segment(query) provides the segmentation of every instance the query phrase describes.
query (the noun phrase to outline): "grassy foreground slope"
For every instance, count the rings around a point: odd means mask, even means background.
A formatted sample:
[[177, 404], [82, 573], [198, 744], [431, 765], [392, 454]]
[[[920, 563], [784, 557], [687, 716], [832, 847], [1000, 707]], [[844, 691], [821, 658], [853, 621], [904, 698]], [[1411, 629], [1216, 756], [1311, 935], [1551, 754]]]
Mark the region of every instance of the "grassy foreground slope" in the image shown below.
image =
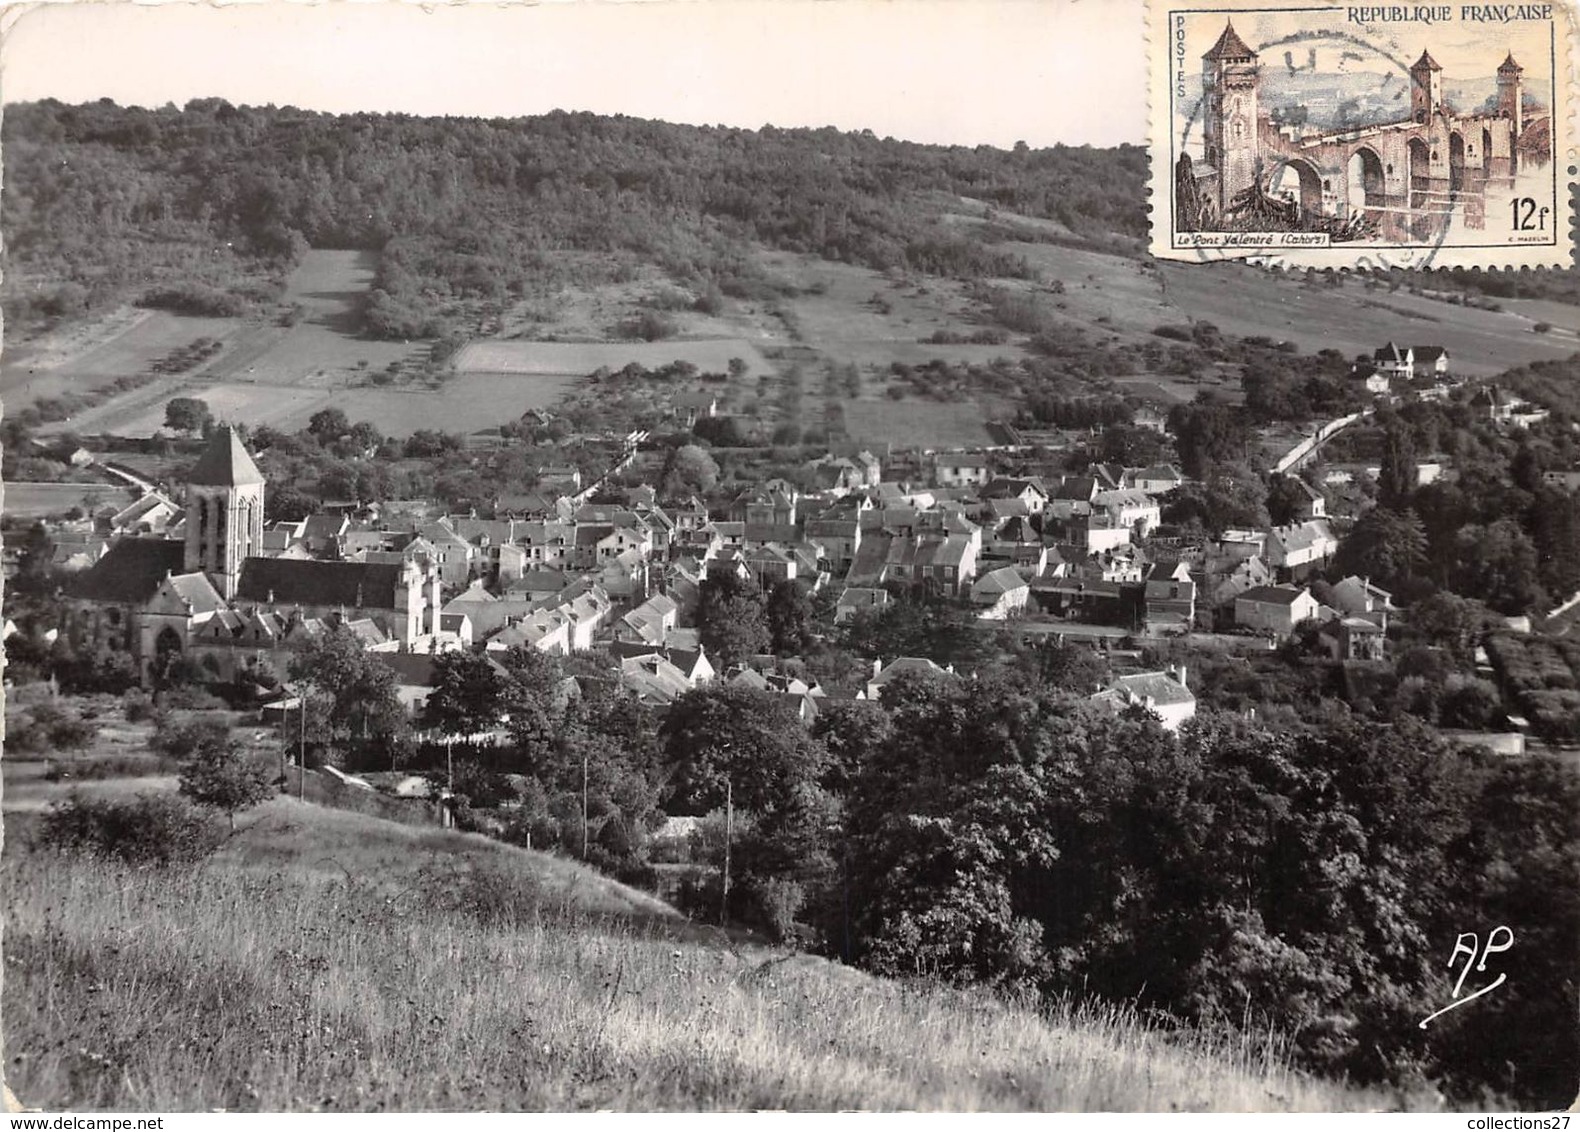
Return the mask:
[[1387, 1106], [1388, 1099], [1311, 1081], [1288, 1070], [1270, 1048], [1215, 1047], [1203, 1040], [1169, 1042], [1120, 1012], [1016, 1009], [980, 995], [876, 980], [825, 961], [735, 945], [717, 932], [691, 925], [657, 902], [570, 863], [464, 835], [409, 827], [278, 798], [245, 818], [234, 841], [195, 871], [140, 872], [23, 849], [7, 838], [4, 1008], [7, 1082], [25, 1105], [50, 1109], [797, 1109], [1348, 1109]]

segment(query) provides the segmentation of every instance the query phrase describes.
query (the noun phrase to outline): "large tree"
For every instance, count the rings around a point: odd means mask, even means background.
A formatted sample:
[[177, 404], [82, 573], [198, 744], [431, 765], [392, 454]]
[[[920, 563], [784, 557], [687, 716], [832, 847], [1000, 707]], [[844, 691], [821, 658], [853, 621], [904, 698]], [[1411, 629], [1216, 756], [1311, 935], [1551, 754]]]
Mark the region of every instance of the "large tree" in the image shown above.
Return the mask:
[[686, 812], [703, 812], [724, 805], [727, 793], [735, 807], [766, 812], [786, 803], [795, 785], [815, 781], [822, 772], [825, 754], [800, 721], [790, 698], [737, 684], [702, 685], [679, 698], [666, 715], [659, 731], [671, 777], [671, 808]]
[[660, 478], [661, 491], [665, 499], [682, 499], [691, 495], [705, 495], [718, 483], [719, 465], [703, 447], [693, 444], [686, 444], [673, 449], [669, 455]]
[[698, 624], [701, 641], [717, 667], [724, 668], [739, 663], [751, 656], [768, 652], [772, 642], [763, 594], [754, 584], [742, 581], [730, 574], [706, 577], [699, 588]]
[[335, 626], [313, 641], [289, 662], [289, 679], [308, 688], [307, 694], [328, 699], [333, 708], [320, 734], [308, 736], [322, 752], [346, 754], [361, 767], [387, 766], [399, 756], [409, 739], [409, 724], [398, 698], [395, 672], [376, 655], [364, 649], [359, 639], [343, 626]]
[[212, 422], [213, 418], [210, 407], [207, 402], [201, 399], [186, 397], [176, 397], [167, 402], [165, 416], [165, 427], [196, 434], [204, 432]]
[[236, 813], [261, 803], [273, 793], [270, 769], [262, 759], [241, 752], [227, 732], [204, 732], [182, 767], [179, 779], [179, 792], [200, 804], [225, 812], [234, 833]]
[[433, 661], [433, 689], [425, 703], [423, 717], [425, 725], [444, 732], [461, 735], [485, 731], [499, 724], [506, 713], [505, 700], [506, 679], [497, 662], [482, 654], [457, 651], [438, 654]]

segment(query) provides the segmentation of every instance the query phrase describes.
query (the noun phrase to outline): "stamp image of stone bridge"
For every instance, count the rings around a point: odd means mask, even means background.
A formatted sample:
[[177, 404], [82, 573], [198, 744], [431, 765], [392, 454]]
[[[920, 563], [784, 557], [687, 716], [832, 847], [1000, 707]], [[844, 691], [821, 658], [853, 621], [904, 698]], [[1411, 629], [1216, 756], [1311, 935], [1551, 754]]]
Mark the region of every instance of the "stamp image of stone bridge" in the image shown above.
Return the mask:
[[[1407, 240], [1431, 238], [1456, 211], [1466, 229], [1482, 228], [1489, 188], [1511, 189], [1521, 166], [1521, 136], [1529, 132], [1533, 141], [1548, 135], [1547, 113], [1522, 102], [1521, 67], [1510, 52], [1496, 71], [1496, 94], [1477, 113], [1461, 113], [1444, 99], [1443, 70], [1426, 49], [1409, 69], [1409, 117], [1319, 130], [1277, 120], [1262, 107], [1262, 70], [1257, 56], [1230, 23], [1203, 59], [1203, 94], [1200, 111], [1202, 159], [1182, 156], [1176, 168], [1176, 224], [1180, 231], [1209, 231], [1221, 228], [1319, 228], [1341, 225]], [[1545, 148], [1535, 146], [1530, 153], [1545, 157]]]

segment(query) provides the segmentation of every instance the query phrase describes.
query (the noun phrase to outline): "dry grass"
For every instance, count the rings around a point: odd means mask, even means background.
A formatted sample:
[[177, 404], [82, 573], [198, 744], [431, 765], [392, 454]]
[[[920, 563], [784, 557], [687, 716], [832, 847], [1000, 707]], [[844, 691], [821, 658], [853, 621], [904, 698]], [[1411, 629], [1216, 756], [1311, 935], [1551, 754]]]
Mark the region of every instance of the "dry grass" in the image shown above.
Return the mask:
[[680, 920], [659, 904], [564, 862], [455, 834], [417, 830], [281, 800], [268, 804], [221, 854], [194, 872], [142, 873], [18, 850], [8, 837], [5, 1007], [9, 1084], [26, 1105], [79, 1109], [909, 1109], [1327, 1109], [1374, 1105], [1379, 1099], [1295, 1077], [1263, 1049], [1171, 1046], [1125, 1014], [1064, 1010], [1048, 1016], [996, 1004], [984, 996], [875, 980], [820, 960], [737, 946]]
[[731, 358], [739, 357], [749, 365], [748, 373], [756, 374], [768, 368], [756, 346], [740, 337], [696, 340], [670, 339], [652, 342], [543, 342], [518, 340], [473, 342], [455, 355], [456, 372], [510, 375], [567, 375], [581, 378], [603, 366], [616, 370], [632, 362], [654, 369], [681, 359], [692, 363], [704, 372], [725, 373]]
[[985, 425], [986, 412], [975, 402], [954, 404], [912, 400], [846, 400], [842, 401], [846, 431], [855, 442], [873, 445], [891, 444], [897, 447], [944, 448], [992, 444], [992, 439]]

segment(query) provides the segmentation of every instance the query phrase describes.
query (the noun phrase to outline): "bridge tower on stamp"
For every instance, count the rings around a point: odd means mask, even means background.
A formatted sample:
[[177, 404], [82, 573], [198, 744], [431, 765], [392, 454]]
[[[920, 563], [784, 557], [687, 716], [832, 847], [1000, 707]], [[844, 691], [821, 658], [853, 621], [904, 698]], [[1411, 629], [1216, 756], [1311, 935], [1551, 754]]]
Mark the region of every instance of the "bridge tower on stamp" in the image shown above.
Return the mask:
[[1487, 154], [1487, 174], [1489, 178], [1511, 179], [1518, 174], [1517, 143], [1523, 128], [1523, 110], [1521, 84], [1522, 68], [1509, 52], [1497, 71], [1496, 113], [1499, 119], [1507, 122], [1507, 129], [1488, 134], [1492, 145]]
[[1230, 21], [1212, 49], [1203, 55], [1203, 79], [1202, 130], [1205, 164], [1218, 173], [1216, 191], [1210, 195], [1218, 216], [1224, 215], [1235, 196], [1255, 183], [1260, 167], [1258, 111], [1259, 69], [1257, 53], [1244, 43]]

